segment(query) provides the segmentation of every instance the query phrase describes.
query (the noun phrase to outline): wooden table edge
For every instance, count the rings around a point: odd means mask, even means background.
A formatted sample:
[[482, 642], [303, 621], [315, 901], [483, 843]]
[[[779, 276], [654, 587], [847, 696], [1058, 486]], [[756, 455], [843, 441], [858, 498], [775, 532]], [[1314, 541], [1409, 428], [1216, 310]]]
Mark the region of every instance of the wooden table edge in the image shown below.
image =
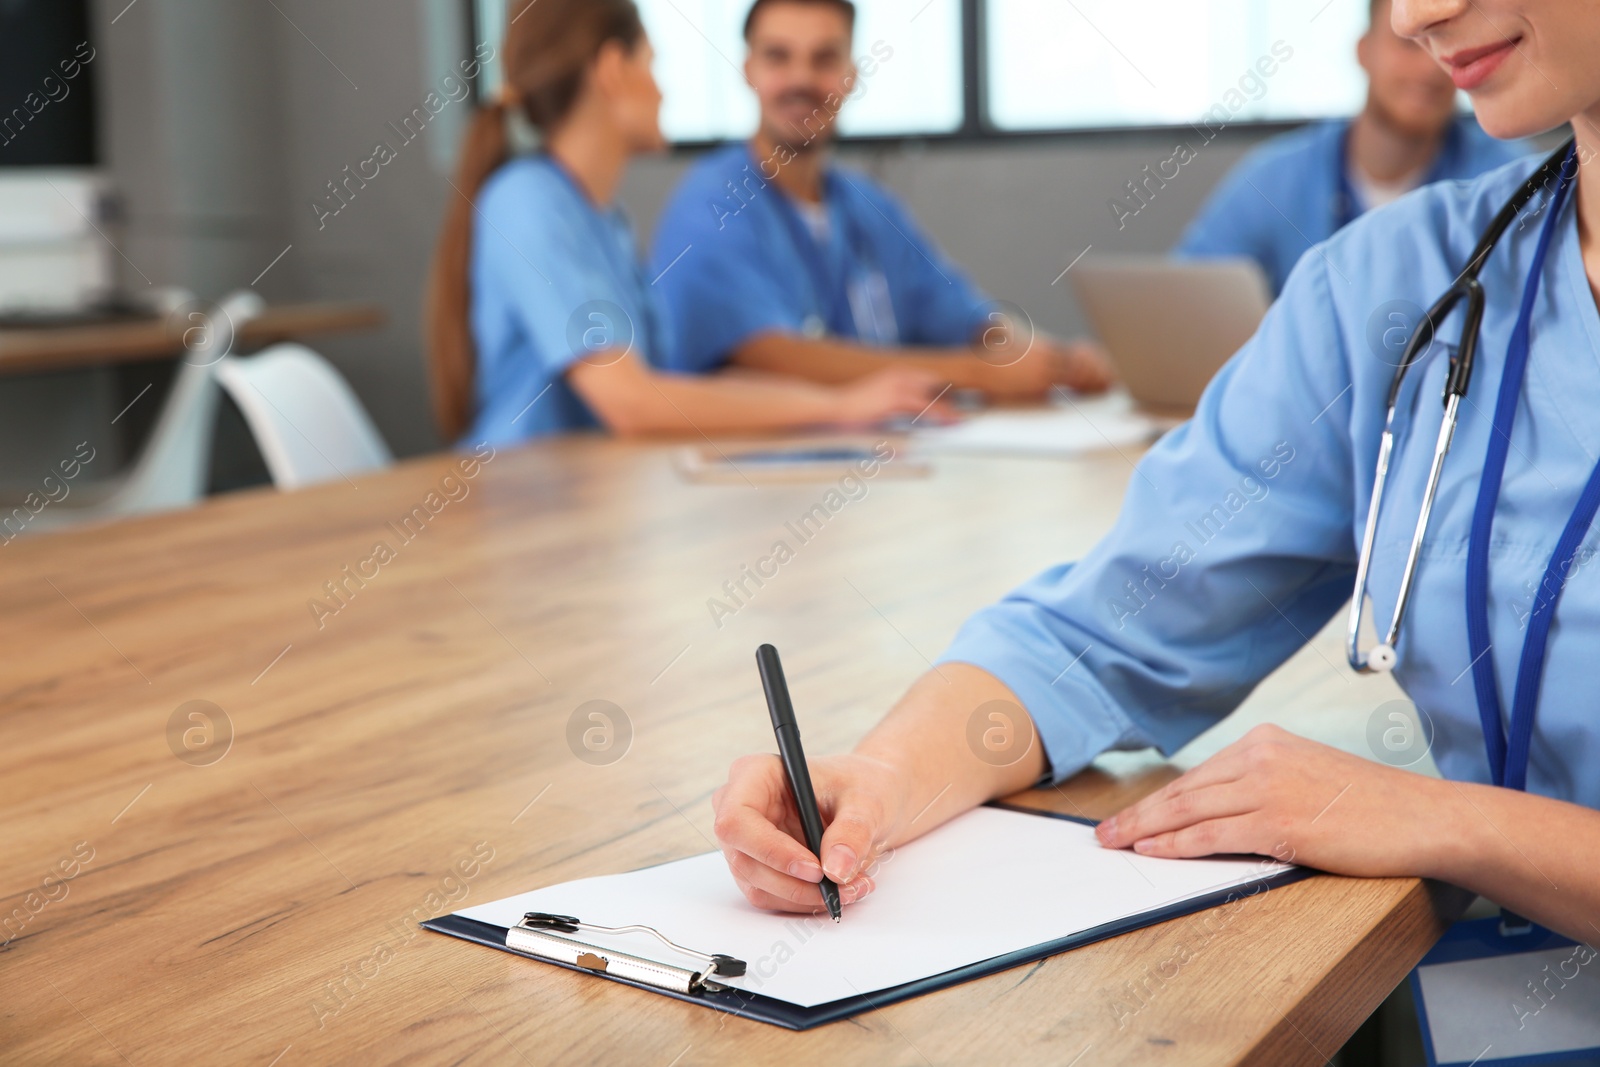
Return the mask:
[[1473, 894], [1451, 884], [1411, 877], [1404, 897], [1384, 914], [1349, 952], [1344, 953], [1297, 1001], [1280, 1023], [1266, 1031], [1238, 1062], [1243, 1067], [1280, 1067], [1287, 1064], [1325, 1065], [1409, 973], [1474, 899]]

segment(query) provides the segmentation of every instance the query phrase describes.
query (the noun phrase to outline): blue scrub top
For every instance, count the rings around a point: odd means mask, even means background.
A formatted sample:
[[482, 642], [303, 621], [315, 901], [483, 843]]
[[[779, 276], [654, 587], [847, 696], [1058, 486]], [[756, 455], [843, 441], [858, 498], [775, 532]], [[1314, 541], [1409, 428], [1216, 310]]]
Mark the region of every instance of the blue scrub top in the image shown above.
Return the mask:
[[[1254, 149], [1225, 177], [1188, 228], [1173, 252], [1183, 258], [1246, 256], [1260, 263], [1274, 294], [1280, 292], [1297, 260], [1314, 244], [1331, 238], [1340, 222], [1340, 169], [1345, 158], [1341, 148], [1350, 124], [1341, 120], [1315, 124], [1271, 139]], [[1425, 182], [1474, 178], [1528, 154], [1526, 143], [1498, 141], [1486, 135], [1470, 116], [1456, 119]]]
[[[1430, 185], [1359, 219], [1302, 259], [1256, 334], [1214, 378], [1191, 421], [1168, 434], [1140, 461], [1115, 528], [1081, 562], [1054, 567], [970, 619], [941, 659], [975, 664], [1005, 681], [1033, 715], [1056, 780], [1077, 772], [1103, 750], [1155, 746], [1168, 755], [1233, 710], [1257, 684], [1344, 609], [1350, 596], [1399, 338], [1384, 335], [1397, 301], [1411, 302], [1415, 316], [1449, 286], [1488, 222], [1538, 162], [1526, 159], [1473, 181]], [[1572, 197], [1551, 246], [1532, 318], [1531, 352], [1489, 551], [1489, 634], [1502, 705], [1509, 709], [1533, 593], [1600, 451], [1600, 320], [1582, 263]], [[1474, 693], [1465, 612], [1466, 557], [1471, 518], [1508, 342], [1543, 217], [1512, 226], [1481, 273], [1487, 299], [1476, 371], [1448, 459], [1399, 643], [1396, 679], [1436, 728], [1432, 753], [1446, 778], [1491, 782]], [[1595, 708], [1594, 648], [1600, 636], [1600, 563], [1595, 532], [1587, 534], [1555, 616], [1531, 752], [1528, 791], [1600, 808], [1600, 718]], [[1444, 375], [1459, 332], [1459, 310], [1440, 325], [1441, 343], [1410, 374], [1396, 418], [1399, 436], [1376, 542], [1370, 589], [1380, 628], [1389, 621], [1438, 432]]]
[[774, 173], [779, 161], [760, 161], [746, 143], [713, 150], [691, 168], [663, 210], [654, 241], [651, 267], [678, 329], [675, 355], [664, 366], [707, 373], [727, 363], [733, 351], [750, 337], [766, 332], [813, 333], [822, 324], [828, 334], [880, 345], [971, 345], [993, 305], [931, 241], [892, 194], [861, 173], [834, 165], [826, 173], [824, 199], [829, 219], [828, 243], [819, 247], [789, 197], [762, 175]]
[[662, 309], [643, 274], [631, 225], [620, 208], [598, 209], [553, 159], [541, 153], [512, 160], [493, 173], [477, 196], [472, 238], [470, 323], [477, 353], [475, 419], [461, 443], [509, 444], [535, 436], [599, 426], [597, 419], [565, 379], [565, 370], [587, 353], [628, 347], [645, 359], [658, 360], [669, 342]]

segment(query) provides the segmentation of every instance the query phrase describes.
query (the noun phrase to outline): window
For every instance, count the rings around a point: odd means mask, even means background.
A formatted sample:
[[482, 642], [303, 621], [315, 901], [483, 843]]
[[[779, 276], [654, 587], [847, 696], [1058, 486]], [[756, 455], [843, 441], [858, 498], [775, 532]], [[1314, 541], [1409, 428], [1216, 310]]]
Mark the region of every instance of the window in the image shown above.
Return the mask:
[[656, 53], [655, 73], [664, 95], [661, 118], [663, 132], [673, 142], [733, 139], [747, 135], [755, 123], [756, 105], [744, 85], [740, 71], [744, 52], [739, 33], [746, 5], [742, 0], [646, 0], [639, 6]]
[[858, 24], [855, 35], [857, 56], [871, 55], [876, 61], [876, 69], [869, 77], [864, 74], [849, 105], [840, 113], [840, 131], [846, 136], [882, 136], [902, 134], [949, 134], [963, 125], [962, 3], [958, 0], [874, 0], [858, 6]]
[[[857, 58], [872, 57], [854, 95], [839, 117], [843, 136], [935, 135], [953, 133], [963, 124], [962, 0], [930, 0], [920, 10], [903, 0], [868, 0], [860, 6], [855, 38]], [[741, 74], [745, 50], [741, 30], [750, 0], [636, 0], [656, 51], [655, 72], [664, 94], [662, 130], [675, 143], [745, 138], [754, 128], [757, 108]], [[474, 0], [478, 36], [498, 47], [505, 23], [508, 0]], [[499, 85], [499, 64], [487, 63], [482, 84], [486, 92]]]
[[[1131, 4], [1124, 0], [857, 0], [856, 52], [864, 71], [858, 90], [839, 118], [844, 137], [975, 136], [1040, 131], [1178, 125], [1217, 120], [1223, 107], [1228, 121], [1296, 120], [1355, 113], [1364, 96], [1364, 77], [1353, 57], [1354, 43], [1366, 25], [1368, 0], [1189, 0], [1152, 0]], [[747, 137], [756, 122], [756, 105], [742, 78], [744, 44], [740, 32], [750, 0], [637, 0], [657, 53], [655, 72], [664, 92], [662, 129], [677, 144]], [[498, 46], [511, 0], [472, 0], [479, 36]], [[498, 65], [485, 64], [484, 92], [499, 84]], [[967, 39], [966, 27], [981, 27], [982, 44]], [[982, 70], [983, 85], [967, 92]]]
[[1230, 121], [1313, 118], [1352, 114], [1360, 108], [1365, 93], [1365, 78], [1354, 58], [1355, 43], [1366, 26], [1367, 0], [1336, 0], [1289, 4], [1279, 0], [1202, 0], [1186, 3], [1130, 3], [1125, 0], [988, 0], [985, 12], [989, 120], [999, 130], [1069, 129], [1190, 124], [1224, 107]]

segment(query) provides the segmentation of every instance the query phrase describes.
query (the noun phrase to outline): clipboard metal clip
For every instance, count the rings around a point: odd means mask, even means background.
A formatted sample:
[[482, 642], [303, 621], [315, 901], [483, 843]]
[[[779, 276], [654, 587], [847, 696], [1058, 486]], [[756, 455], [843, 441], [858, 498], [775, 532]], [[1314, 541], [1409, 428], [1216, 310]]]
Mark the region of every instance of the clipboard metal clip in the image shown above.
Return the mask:
[[[523, 953], [681, 993], [721, 990], [725, 987], [712, 980], [716, 977], [737, 977], [745, 974], [746, 963], [728, 955], [703, 953], [674, 943], [652, 927], [640, 925], [609, 927], [581, 922], [577, 917], [535, 912], [530, 912], [505, 934], [507, 947]], [[700, 969], [681, 967], [602, 947], [563, 935], [583, 932], [617, 935], [647, 933], [678, 954], [703, 962]]]

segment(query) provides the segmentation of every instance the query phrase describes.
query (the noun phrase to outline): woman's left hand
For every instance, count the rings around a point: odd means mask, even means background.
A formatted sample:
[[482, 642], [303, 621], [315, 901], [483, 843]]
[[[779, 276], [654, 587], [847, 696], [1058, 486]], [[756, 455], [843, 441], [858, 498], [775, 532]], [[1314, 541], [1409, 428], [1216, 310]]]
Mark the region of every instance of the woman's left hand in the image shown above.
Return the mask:
[[1350, 876], [1429, 876], [1435, 869], [1441, 843], [1451, 831], [1452, 797], [1449, 783], [1373, 761], [1292, 734], [1276, 726], [1263, 725], [1161, 789], [1100, 824], [1096, 832], [1103, 845], [1160, 857], [1192, 857], [1232, 853], [1254, 853]]

